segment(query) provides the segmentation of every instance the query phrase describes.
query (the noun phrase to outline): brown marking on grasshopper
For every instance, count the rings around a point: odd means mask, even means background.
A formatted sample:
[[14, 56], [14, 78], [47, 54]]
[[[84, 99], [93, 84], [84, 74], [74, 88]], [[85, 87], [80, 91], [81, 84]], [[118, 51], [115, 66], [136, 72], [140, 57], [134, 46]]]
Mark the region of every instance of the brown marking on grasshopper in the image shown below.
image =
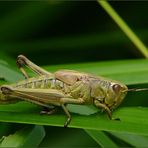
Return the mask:
[[[0, 104], [10, 103], [17, 100], [17, 101], [22, 100], [34, 103], [50, 109], [50, 105], [57, 106], [61, 106], [68, 117], [64, 125], [65, 127], [69, 124], [71, 120], [71, 116], [69, 112], [66, 107], [66, 104], [93, 104], [97, 107], [103, 109], [107, 113], [109, 118], [112, 119], [112, 110], [119, 106], [123, 100], [126, 95], [128, 90], [127, 86], [119, 82], [101, 77], [94, 76], [90, 74], [78, 72], [79, 71], [65, 70], [60, 70], [54, 73], [51, 73], [41, 68], [33, 63], [24, 56], [20, 55], [17, 59], [17, 64], [19, 68], [25, 77], [26, 79], [11, 85], [5, 85], [1, 86], [0, 97]], [[37, 77], [30, 78], [23, 67], [26, 66], [38, 75]], [[55, 111], [47, 112], [49, 111], [42, 111], [41, 113], [50, 114]]]

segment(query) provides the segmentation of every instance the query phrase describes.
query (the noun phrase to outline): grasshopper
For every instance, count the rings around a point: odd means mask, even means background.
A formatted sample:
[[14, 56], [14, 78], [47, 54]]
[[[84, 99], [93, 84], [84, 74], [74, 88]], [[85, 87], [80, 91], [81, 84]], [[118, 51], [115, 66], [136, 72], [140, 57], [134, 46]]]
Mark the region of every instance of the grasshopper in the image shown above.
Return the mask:
[[[61, 106], [67, 116], [67, 119], [63, 127], [67, 127], [71, 120], [71, 116], [66, 106], [68, 104], [92, 104], [106, 112], [109, 118], [109, 119], [113, 119], [112, 116], [112, 111], [121, 104], [126, 95], [128, 90], [127, 86], [117, 81], [107, 79], [102, 77], [76, 71], [70, 70], [61, 70], [54, 72], [56, 73], [51, 73], [47, 71], [36, 65], [24, 56], [20, 54], [17, 59], [17, 64], [25, 79], [14, 84], [8, 85], [2, 85], [0, 88], [0, 104], [15, 103], [21, 100], [31, 102], [46, 108], [47, 109], [40, 112], [43, 114], [53, 114], [56, 110], [56, 106]], [[38, 76], [30, 78], [25, 70], [25, 66], [32, 70]], [[55, 107], [51, 110], [51, 105]]]

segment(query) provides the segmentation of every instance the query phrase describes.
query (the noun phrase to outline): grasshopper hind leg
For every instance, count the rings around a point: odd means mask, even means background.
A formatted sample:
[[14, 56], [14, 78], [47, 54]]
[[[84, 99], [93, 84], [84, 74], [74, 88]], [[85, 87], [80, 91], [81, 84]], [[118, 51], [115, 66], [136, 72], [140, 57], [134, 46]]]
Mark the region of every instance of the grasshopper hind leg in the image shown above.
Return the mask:
[[[64, 127], [67, 127], [71, 120], [71, 116], [67, 108], [66, 109], [66, 104], [71, 103], [77, 104], [81, 104], [82, 100], [81, 99], [79, 100], [68, 98], [63, 98], [64, 96], [65, 95], [55, 89], [54, 91], [51, 89], [34, 89], [22, 88], [24, 89], [18, 88], [14, 88], [10, 86], [6, 85], [3, 85], [1, 88], [2, 94], [6, 95], [10, 97], [12, 96], [18, 99], [33, 103], [41, 106], [45, 107], [45, 110], [42, 111], [41, 114], [51, 114], [55, 112], [54, 107], [53, 110], [49, 110], [51, 109], [51, 106], [47, 104], [52, 104], [52, 100], [55, 101], [57, 99], [57, 101], [64, 111], [68, 118], [67, 119], [64, 125]], [[56, 96], [59, 98], [57, 98], [51, 99], [54, 97], [52, 96]], [[51, 102], [49, 102], [50, 100]]]
[[51, 73], [41, 68], [32, 62], [24, 56], [23, 55], [19, 55], [17, 58], [17, 61], [16, 62], [20, 70], [27, 80], [29, 77], [29, 76], [25, 70], [24, 67], [25, 66], [32, 70], [33, 72], [39, 75], [47, 75], [51, 74]]

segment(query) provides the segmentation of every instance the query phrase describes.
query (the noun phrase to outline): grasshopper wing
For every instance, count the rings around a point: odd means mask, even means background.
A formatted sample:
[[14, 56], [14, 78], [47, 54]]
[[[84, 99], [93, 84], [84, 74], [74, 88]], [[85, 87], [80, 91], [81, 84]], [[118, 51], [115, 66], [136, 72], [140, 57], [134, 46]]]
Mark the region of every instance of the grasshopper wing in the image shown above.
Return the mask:
[[72, 85], [78, 81], [85, 75], [86, 75], [86, 74], [71, 70], [62, 70], [55, 72], [55, 78], [69, 85]]

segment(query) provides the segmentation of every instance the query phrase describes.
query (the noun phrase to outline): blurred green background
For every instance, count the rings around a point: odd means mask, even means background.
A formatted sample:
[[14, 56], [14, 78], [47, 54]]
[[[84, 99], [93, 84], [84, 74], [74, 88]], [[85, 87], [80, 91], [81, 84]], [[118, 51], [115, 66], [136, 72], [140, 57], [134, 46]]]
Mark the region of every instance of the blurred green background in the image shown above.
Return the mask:
[[[0, 1], [0, 60], [9, 62], [10, 66], [14, 67], [16, 57], [20, 54], [23, 54], [40, 66], [44, 66], [48, 65], [50, 70], [50, 65], [56, 65], [76, 63], [84, 63], [93, 62], [118, 60], [135, 59], [145, 58], [137, 49], [133, 43], [129, 39], [96, 1], [48, 1]], [[147, 13], [148, 1], [115, 1], [110, 1], [110, 3], [132, 29], [147, 46], [148, 44], [148, 24]], [[87, 135], [85, 131], [81, 129], [65, 129], [58, 127], [49, 127], [45, 127], [46, 134], [45, 138], [40, 142], [40, 146], [65, 147], [98, 147], [98, 145], [91, 137]], [[26, 125], [14, 124], [9, 123], [7, 124], [1, 123], [1, 129], [7, 128], [6, 133], [1, 133], [1, 135], [7, 135], [12, 134]], [[114, 142], [120, 146], [127, 147], [132, 145], [126, 141], [120, 140], [114, 136], [106, 133]], [[126, 100], [123, 104], [128, 106], [133, 105], [132, 101], [136, 95], [130, 95], [131, 99], [127, 104]], [[138, 102], [140, 105], [147, 106], [147, 101], [138, 101], [133, 103], [137, 106]]]
[[[131, 42], [102, 8], [96, 1], [70, 1], [72, 2], [64, 1], [60, 1], [56, 2], [52, 1], [45, 1], [41, 2], [35, 1], [29, 2], [21, 1], [11, 2], [6, 2], [0, 1], [0, 8], [1, 12], [0, 17], [0, 50], [7, 53], [14, 58], [16, 58], [18, 54], [23, 54], [30, 58], [35, 62], [41, 65], [84, 62], [93, 61], [108, 60], [125, 59], [138, 58], [141, 56], [135, 50], [135, 46]], [[147, 2], [127, 2], [124, 1], [120, 2], [111, 2], [112, 5], [127, 23], [143, 41], [147, 44], [147, 27], [148, 23], [145, 15], [147, 8]]]

